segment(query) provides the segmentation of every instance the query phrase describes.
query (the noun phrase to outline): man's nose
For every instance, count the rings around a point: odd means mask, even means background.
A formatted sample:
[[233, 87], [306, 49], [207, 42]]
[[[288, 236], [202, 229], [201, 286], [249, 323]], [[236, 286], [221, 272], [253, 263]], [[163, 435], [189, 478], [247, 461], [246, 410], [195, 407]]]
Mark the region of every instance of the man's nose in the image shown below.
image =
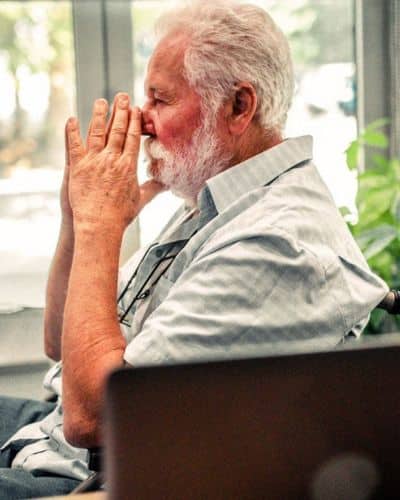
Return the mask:
[[142, 116], [141, 120], [142, 130], [142, 135], [155, 135], [155, 130], [154, 125], [149, 115], [149, 112], [143, 106], [142, 111]]

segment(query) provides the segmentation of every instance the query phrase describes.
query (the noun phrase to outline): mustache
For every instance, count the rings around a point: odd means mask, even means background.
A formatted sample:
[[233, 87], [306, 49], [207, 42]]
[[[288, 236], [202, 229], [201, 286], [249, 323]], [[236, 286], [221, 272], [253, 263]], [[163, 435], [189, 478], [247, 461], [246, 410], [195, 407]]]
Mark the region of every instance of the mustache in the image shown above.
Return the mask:
[[152, 137], [147, 137], [144, 142], [144, 150], [147, 157], [151, 160], [165, 159], [168, 156], [170, 156], [170, 154], [161, 144], [156, 138]]

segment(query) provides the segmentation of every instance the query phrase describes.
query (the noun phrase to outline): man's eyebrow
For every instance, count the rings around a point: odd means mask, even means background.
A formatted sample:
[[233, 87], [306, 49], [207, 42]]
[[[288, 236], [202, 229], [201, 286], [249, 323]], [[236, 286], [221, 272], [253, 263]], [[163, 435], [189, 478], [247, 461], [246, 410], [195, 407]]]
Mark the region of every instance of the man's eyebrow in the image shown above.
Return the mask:
[[158, 95], [167, 97], [171, 95], [171, 91], [165, 90], [167, 89], [162, 89], [158, 87], [156, 87], [150, 86], [152, 87], [148, 87], [147, 92], [149, 94], [156, 94]]

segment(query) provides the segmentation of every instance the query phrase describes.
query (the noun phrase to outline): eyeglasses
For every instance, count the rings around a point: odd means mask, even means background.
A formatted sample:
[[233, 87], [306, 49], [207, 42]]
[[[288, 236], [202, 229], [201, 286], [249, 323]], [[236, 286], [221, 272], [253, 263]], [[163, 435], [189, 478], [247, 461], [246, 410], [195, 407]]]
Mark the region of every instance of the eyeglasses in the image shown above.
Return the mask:
[[117, 300], [119, 323], [129, 327], [131, 326], [133, 317], [128, 317], [131, 310], [137, 301], [145, 299], [150, 295], [151, 291], [161, 278], [167, 271], [178, 254], [178, 253], [161, 258], [152, 269], [135, 295], [131, 300], [126, 308], [122, 308], [122, 301], [129, 289], [133, 281], [136, 277], [139, 269], [152, 248], [158, 244], [154, 244], [149, 246], [145, 253], [142, 257], [135, 270]]

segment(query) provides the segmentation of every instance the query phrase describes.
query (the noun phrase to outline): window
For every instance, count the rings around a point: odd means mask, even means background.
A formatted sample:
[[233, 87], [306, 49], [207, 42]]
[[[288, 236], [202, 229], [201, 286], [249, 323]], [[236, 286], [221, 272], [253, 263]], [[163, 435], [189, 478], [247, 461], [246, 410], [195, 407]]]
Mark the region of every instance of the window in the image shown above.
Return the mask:
[[43, 291], [49, 261], [54, 250], [59, 224], [58, 193], [64, 161], [64, 123], [67, 116], [75, 113], [75, 78], [71, 2], [46, 2], [38, 1], [24, 2], [0, 2], [0, 79], [1, 83], [0, 104], [0, 273], [2, 285], [0, 289], [0, 303], [15, 303], [17, 297], [19, 304], [38, 305], [43, 306]]
[[[136, 103], [140, 105], [145, 101], [144, 90], [144, 82], [148, 60], [153, 50], [155, 43], [155, 39], [153, 31], [155, 21], [160, 16], [161, 12], [171, 8], [180, 2], [144, 0], [142, 1], [132, 1], [133, 44], [134, 70], [134, 90], [133, 94]], [[140, 215], [140, 239], [142, 244], [149, 244], [159, 233], [165, 224], [182, 202], [182, 200], [168, 192], [159, 195], [147, 206], [142, 211]], [[146, 176], [146, 165], [143, 153], [139, 165], [139, 179], [144, 180]]]
[[314, 160], [322, 177], [327, 184], [338, 206], [346, 206], [355, 210], [354, 200], [356, 192], [356, 181], [354, 175], [348, 171], [345, 160], [344, 151], [357, 134], [356, 107], [356, 74], [355, 70], [354, 5], [353, 0], [307, 0], [285, 1], [269, 0], [256, 3], [269, 7], [269, 11], [288, 37], [291, 45], [294, 60], [296, 79], [296, 90], [286, 130], [287, 136], [310, 134], [314, 137]]

